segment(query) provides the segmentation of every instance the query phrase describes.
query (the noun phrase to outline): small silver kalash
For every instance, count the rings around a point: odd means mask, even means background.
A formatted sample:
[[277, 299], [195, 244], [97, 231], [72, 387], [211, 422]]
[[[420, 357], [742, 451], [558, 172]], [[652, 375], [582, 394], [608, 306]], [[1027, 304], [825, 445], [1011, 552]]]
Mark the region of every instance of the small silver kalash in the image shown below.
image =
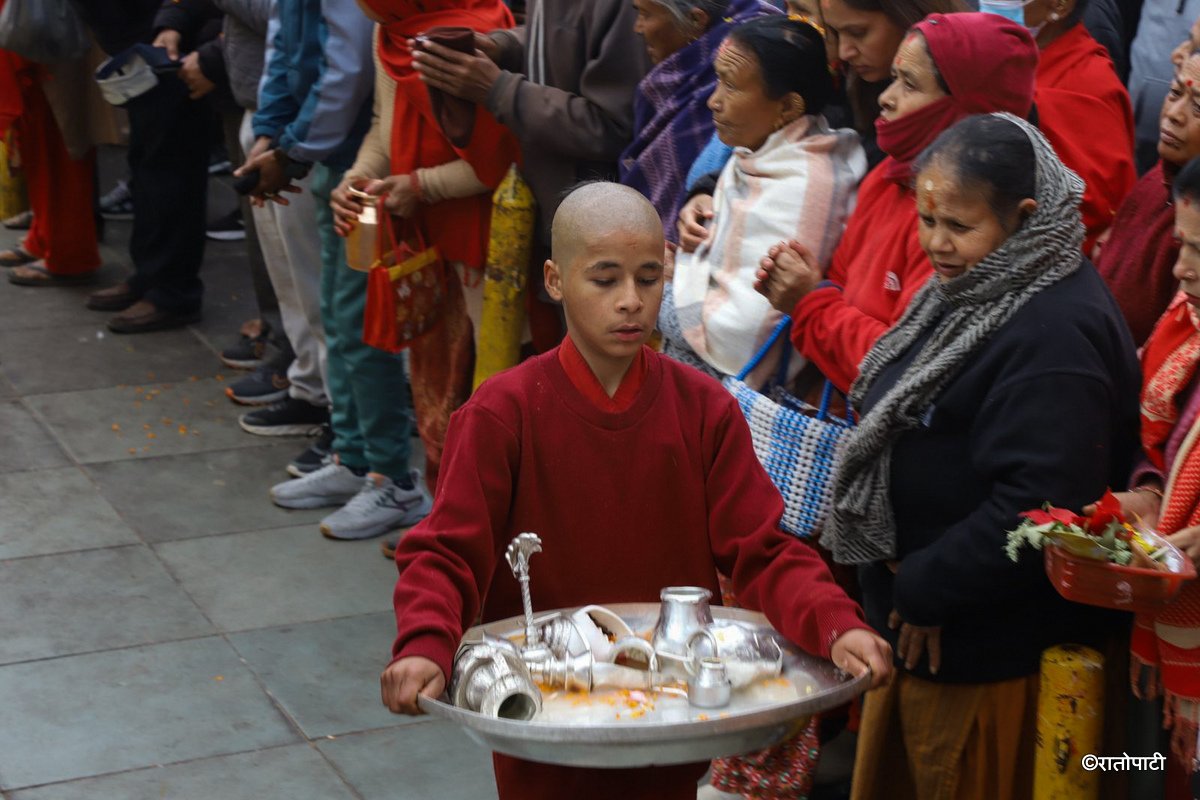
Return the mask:
[[559, 611], [535, 619], [532, 606], [529, 565], [532, 555], [542, 551], [542, 542], [535, 533], [522, 533], [507, 546], [506, 560], [520, 584], [525, 619], [523, 644], [519, 646], [508, 639], [485, 635], [481, 641], [461, 644], [456, 655], [449, 694], [454, 705], [486, 716], [529, 721], [542, 709], [541, 685], [556, 689], [587, 691], [600, 688], [653, 690], [675, 679], [687, 681], [689, 702], [696, 707], [717, 708], [728, 704], [732, 690], [744, 688], [760, 678], [778, 677], [783, 669], [783, 652], [776, 641], [732, 621], [714, 622], [709, 605], [712, 593], [700, 587], [669, 587], [662, 590], [660, 615], [650, 643], [636, 635], [619, 615], [601, 606], [589, 605], [568, 614]]

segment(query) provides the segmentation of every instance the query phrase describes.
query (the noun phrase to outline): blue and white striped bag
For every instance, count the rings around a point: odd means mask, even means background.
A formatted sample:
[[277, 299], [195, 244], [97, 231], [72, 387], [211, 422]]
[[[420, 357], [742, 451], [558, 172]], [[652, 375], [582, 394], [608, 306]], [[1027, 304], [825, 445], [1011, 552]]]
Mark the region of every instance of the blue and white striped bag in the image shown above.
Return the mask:
[[[780, 524], [782, 529], [801, 538], [807, 538], [817, 534], [831, 507], [834, 476], [848, 434], [854, 425], [851, 421], [839, 419], [828, 414], [834, 385], [826, 380], [820, 407], [816, 408], [789, 394], [780, 379], [763, 394], [745, 384], [744, 379], [758, 364], [779, 338], [790, 330], [791, 318], [785, 316], [762, 347], [736, 377], [725, 378], [723, 383], [737, 400], [749, 426], [756, 455], [784, 499], [784, 512]], [[779, 376], [786, 375], [788, 358], [785, 354]]]

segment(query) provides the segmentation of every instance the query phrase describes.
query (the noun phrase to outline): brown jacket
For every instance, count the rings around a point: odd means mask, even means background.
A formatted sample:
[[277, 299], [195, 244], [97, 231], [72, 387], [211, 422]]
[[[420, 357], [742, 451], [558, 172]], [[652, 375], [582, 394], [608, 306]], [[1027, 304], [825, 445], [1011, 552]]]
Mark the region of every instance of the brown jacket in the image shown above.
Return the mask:
[[[485, 103], [490, 112], [518, 135], [523, 151], [522, 173], [532, 188], [540, 208], [539, 242], [548, 243], [551, 220], [564, 190], [580, 181], [590, 179], [616, 179], [618, 156], [633, 137], [633, 97], [637, 85], [650, 66], [645, 47], [634, 31], [636, 12], [630, 0], [532, 0], [528, 5], [527, 26], [491, 34], [502, 50], [497, 61], [502, 70]], [[544, 33], [544, 80], [542, 86], [529, 79], [540, 71], [526, 45], [540, 16]]]

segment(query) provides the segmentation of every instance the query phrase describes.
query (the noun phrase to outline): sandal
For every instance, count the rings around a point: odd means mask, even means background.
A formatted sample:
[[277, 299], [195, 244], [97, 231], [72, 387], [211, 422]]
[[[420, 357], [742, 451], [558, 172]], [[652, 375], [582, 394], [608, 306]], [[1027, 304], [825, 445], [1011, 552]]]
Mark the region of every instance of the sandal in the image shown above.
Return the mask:
[[10, 283], [23, 286], [71, 286], [91, 283], [95, 278], [96, 270], [80, 274], [62, 275], [49, 272], [42, 262], [16, 266], [10, 270], [8, 278]]
[[25, 265], [39, 260], [39, 258], [21, 248], [19, 245], [9, 250], [0, 252], [0, 267], [11, 268]]

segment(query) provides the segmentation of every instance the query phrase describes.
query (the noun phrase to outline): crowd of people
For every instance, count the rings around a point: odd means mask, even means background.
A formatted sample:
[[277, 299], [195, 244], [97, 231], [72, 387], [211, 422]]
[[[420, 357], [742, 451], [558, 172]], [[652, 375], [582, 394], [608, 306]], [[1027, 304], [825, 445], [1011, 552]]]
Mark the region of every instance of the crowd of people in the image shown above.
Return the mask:
[[[873, 687], [848, 723], [858, 732], [851, 798], [1031, 798], [1041, 652], [1064, 641], [1095, 646], [1129, 682], [1110, 693], [1107, 746], [1138, 755], [1168, 752], [1166, 772], [1128, 788], [1131, 797], [1189, 798], [1200, 724], [1200, 588], [1193, 582], [1157, 616], [1129, 616], [1066, 601], [1055, 592], [1036, 556], [1010, 561], [1003, 542], [1023, 511], [1046, 504], [1084, 510], [1111, 486], [1123, 507], [1200, 563], [1200, 389], [1200, 1], [1115, 0], [587, 0], [93, 0], [76, 4], [99, 49], [77, 63], [39, 64], [0, 50], [0, 120], [9, 159], [25, 176], [32, 216], [28, 232], [0, 256], [12, 284], [50, 288], [94, 281], [99, 263], [94, 144], [107, 140], [99, 94], [127, 111], [132, 275], [87, 297], [115, 333], [137, 334], [189, 325], [202, 314], [206, 192], [214, 130], [235, 163], [258, 309], [221, 358], [247, 373], [228, 390], [248, 434], [313, 436], [270, 496], [282, 508], [330, 508], [319, 529], [329, 539], [380, 538], [401, 572], [395, 591], [398, 636], [382, 680], [383, 702], [396, 713], [419, 713], [418, 696], [442, 694], [463, 629], [521, 610], [502, 552], [515, 534], [534, 529], [547, 540], [538, 598], [553, 607], [655, 598], [663, 585], [698, 585], [765, 614], [790, 640], [854, 673], [871, 671]], [[707, 767], [717, 796], [807, 797], [822, 746], [847, 720], [832, 714], [771, 752], [682, 767], [595, 772], [495, 756], [500, 797], [692, 798]], [[816, 536], [805, 541], [781, 532], [782, 499], [756, 458], [741, 410], [719, 380], [740, 374], [752, 388], [813, 401], [835, 389], [856, 424], [835, 473], [831, 512]], [[475, 357], [495, 332], [483, 324], [494, 192], [514, 167], [537, 201], [524, 269], [522, 363], [475, 386]], [[374, 203], [384, 240], [437, 255], [436, 321], [382, 345], [363, 332], [378, 323], [378, 275], [348, 266], [347, 241]], [[411, 468], [414, 438], [421, 442], [425, 468]]]

